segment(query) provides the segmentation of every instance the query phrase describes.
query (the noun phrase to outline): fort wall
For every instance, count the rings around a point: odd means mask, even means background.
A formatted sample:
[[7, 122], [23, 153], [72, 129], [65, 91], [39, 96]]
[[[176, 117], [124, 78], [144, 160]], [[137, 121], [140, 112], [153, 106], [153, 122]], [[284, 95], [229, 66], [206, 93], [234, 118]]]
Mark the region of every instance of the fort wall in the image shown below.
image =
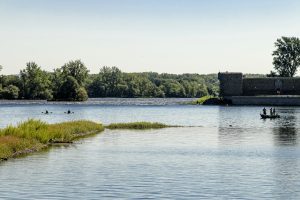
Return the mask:
[[223, 73], [218, 73], [218, 77], [220, 81], [220, 96], [248, 96], [269, 95], [300, 95], [300, 78], [279, 77], [253, 78], [244, 78], [242, 73], [230, 73], [227, 72]]
[[243, 77], [242, 73], [220, 73], [218, 74], [218, 78], [220, 81], [220, 95], [223, 96], [239, 96], [243, 94]]
[[246, 96], [267, 95], [300, 95], [300, 78], [244, 78], [243, 81], [243, 95]]
[[219, 73], [218, 77], [220, 81], [220, 96], [232, 102], [232, 104], [239, 105], [295, 105], [300, 106], [300, 78], [282, 77], [276, 77], [254, 78], [244, 78], [242, 73], [232, 73], [226, 72], [224, 73]]

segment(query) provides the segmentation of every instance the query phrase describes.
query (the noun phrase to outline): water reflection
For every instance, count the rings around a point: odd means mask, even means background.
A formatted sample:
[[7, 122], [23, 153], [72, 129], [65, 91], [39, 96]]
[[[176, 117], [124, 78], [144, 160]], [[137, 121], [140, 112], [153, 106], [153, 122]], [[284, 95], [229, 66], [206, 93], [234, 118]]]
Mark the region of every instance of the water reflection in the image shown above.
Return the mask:
[[273, 132], [274, 137], [274, 141], [275, 145], [297, 145], [298, 134], [297, 136], [297, 134], [298, 130], [296, 126], [297, 119], [295, 114], [295, 110], [294, 109], [290, 109], [283, 112], [282, 111], [282, 116], [280, 119], [276, 120], [276, 123], [274, 123]]
[[277, 119], [261, 119], [259, 115], [260, 109], [259, 107], [249, 107], [245, 108], [237, 107], [219, 107], [218, 114], [218, 134], [219, 144], [224, 145], [241, 144], [245, 143], [249, 144], [249, 142], [255, 145], [264, 145], [269, 144], [277, 146], [286, 145], [298, 145], [298, 134], [299, 126], [297, 123], [297, 117], [299, 114], [299, 110], [295, 108], [280, 107], [276, 109], [281, 116], [281, 118]]
[[299, 182], [298, 182], [300, 174], [299, 167], [300, 169], [299, 160], [299, 155], [297, 149], [298, 140], [298, 136], [297, 119], [295, 109], [285, 109], [281, 111], [281, 118], [277, 120], [274, 124], [273, 130], [274, 140], [274, 145], [280, 147], [275, 148], [274, 155], [274, 162], [273, 175], [275, 183], [274, 191], [273, 192], [277, 199], [299, 199], [299, 194], [292, 191], [299, 189]]
[[[223, 154], [219, 158], [218, 166], [217, 167], [218, 171], [227, 171], [232, 170], [230, 177], [235, 179], [239, 185], [247, 185], [253, 181], [255, 185], [259, 185], [269, 199], [300, 199], [300, 194], [296, 192], [300, 186], [300, 155], [298, 134], [299, 126], [298, 124], [299, 108], [290, 108], [284, 107], [276, 109], [281, 115], [280, 119], [271, 120], [269, 119], [263, 120], [258, 117], [260, 110], [256, 108], [238, 108], [227, 109], [219, 108], [218, 137], [219, 151]], [[223, 155], [230, 155], [226, 162], [230, 164], [231, 168], [224, 164]], [[218, 178], [222, 181], [226, 178], [226, 174], [221, 174]], [[244, 164], [236, 168], [235, 167], [242, 159]], [[252, 188], [251, 191], [254, 196], [256, 188]], [[255, 174], [251, 169], [255, 165]], [[246, 176], [251, 177], [244, 182]], [[253, 163], [253, 165], [249, 167], [249, 163]], [[227, 180], [226, 183], [233, 183]], [[244, 194], [248, 191], [243, 190]], [[259, 182], [254, 181], [259, 180]], [[238, 186], [233, 187], [238, 188]]]

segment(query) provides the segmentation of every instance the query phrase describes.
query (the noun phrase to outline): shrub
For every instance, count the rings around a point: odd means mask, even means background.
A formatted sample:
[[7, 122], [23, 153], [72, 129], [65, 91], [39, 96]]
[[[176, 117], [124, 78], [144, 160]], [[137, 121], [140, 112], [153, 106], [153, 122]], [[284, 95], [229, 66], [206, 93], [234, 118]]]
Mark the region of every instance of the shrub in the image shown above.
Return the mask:
[[20, 92], [19, 88], [13, 85], [9, 85], [9, 86], [3, 88], [0, 93], [0, 97], [6, 99], [17, 99], [19, 96], [19, 90]]

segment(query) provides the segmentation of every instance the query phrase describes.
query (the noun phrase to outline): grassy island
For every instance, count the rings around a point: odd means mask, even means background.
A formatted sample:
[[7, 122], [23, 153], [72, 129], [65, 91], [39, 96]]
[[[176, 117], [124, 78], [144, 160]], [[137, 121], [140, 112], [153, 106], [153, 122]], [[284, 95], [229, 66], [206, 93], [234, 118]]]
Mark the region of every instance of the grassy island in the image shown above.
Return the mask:
[[176, 126], [172, 126], [161, 123], [153, 122], [155, 123], [149, 122], [132, 122], [128, 123], [113, 123], [107, 126], [106, 127], [106, 128], [111, 129], [144, 129], [158, 129], [163, 128], [174, 127]]
[[172, 127], [180, 127], [178, 126], [173, 126], [155, 122], [142, 122], [120, 123], [113, 123], [105, 127], [101, 124], [89, 121], [82, 120], [80, 121], [62, 122], [64, 123], [50, 124], [46, 123], [39, 120], [31, 120], [33, 119], [21, 123], [16, 126], [9, 126], [3, 129], [0, 129], [0, 161], [5, 160], [19, 156], [24, 155], [41, 150], [50, 146], [54, 144], [61, 143], [71, 143], [75, 140], [81, 138], [94, 134], [101, 132], [106, 128], [109, 129], [137, 129], [141, 130], [152, 129], [156, 129]]
[[0, 160], [5, 160], [9, 158], [15, 157], [33, 152], [38, 151], [51, 145], [55, 143], [70, 143], [75, 140], [89, 135], [98, 133], [104, 130], [104, 127], [100, 124], [95, 123], [90, 121], [78, 121], [66, 122], [54, 124], [48, 124], [38, 120], [29, 120], [16, 126], [8, 126], [7, 128], [0, 130]]

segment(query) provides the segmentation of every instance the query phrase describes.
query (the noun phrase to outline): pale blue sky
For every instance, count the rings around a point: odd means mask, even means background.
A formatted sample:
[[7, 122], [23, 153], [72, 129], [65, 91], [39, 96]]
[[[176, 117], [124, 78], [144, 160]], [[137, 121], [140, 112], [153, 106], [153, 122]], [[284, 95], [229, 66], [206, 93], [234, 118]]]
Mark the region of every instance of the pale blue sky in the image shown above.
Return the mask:
[[66, 62], [73, 59], [81, 59], [93, 73], [97, 73], [102, 66], [118, 66], [122, 71], [131, 72], [152, 71], [174, 73], [215, 73], [219, 71], [237, 71], [255, 73], [268, 73], [272, 68], [272, 58], [271, 54], [274, 49], [274, 41], [281, 36], [300, 36], [300, 1], [296, 0], [194, 0], [55, 0], [0, 0], [0, 65], [4, 66], [3, 74], [18, 73], [28, 61], [34, 61], [50, 72], [53, 68], [62, 66]]

